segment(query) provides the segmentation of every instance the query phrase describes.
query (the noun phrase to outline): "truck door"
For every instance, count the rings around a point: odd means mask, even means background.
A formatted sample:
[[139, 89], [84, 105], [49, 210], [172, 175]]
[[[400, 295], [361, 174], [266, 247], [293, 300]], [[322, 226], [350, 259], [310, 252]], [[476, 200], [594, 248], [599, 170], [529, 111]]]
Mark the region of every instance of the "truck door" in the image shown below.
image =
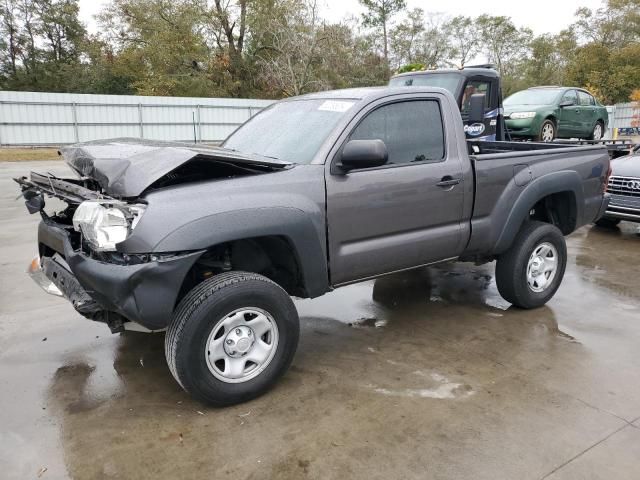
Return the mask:
[[[468, 139], [495, 141], [499, 117], [502, 114], [499, 101], [500, 97], [499, 86], [497, 79], [489, 76], [475, 75], [466, 80], [463, 90], [460, 106], [466, 135]], [[485, 117], [483, 123], [470, 124], [469, 119], [469, 115], [470, 99], [473, 94], [484, 94], [486, 99]]]
[[[421, 265], [459, 255], [468, 239], [469, 222], [462, 223], [466, 198], [470, 205], [473, 187], [469, 161], [463, 164], [457, 151], [454, 132], [444, 132], [442, 105], [450, 107], [443, 95], [435, 95], [428, 99], [414, 95], [379, 100], [369, 106], [355, 118], [336, 145], [333, 157], [327, 164], [326, 176], [329, 261], [332, 284], [336, 285]], [[345, 173], [339, 169], [340, 152], [348, 140], [380, 139], [385, 142], [389, 155], [387, 164], [381, 167], [365, 168]]]

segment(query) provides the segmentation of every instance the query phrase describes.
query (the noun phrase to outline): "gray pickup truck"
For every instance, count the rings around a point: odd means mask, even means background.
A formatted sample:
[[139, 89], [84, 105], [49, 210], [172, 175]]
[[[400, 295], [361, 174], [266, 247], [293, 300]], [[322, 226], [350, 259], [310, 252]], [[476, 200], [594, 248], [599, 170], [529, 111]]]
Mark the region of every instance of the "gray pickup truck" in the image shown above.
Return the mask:
[[[561, 284], [567, 259], [564, 235], [598, 219], [606, 209], [609, 157], [605, 147], [466, 141], [457, 101], [445, 89], [418, 87], [335, 90], [288, 99], [270, 106], [235, 131], [220, 148], [122, 139], [73, 145], [60, 151], [78, 178], [60, 178], [36, 173], [17, 179], [30, 212], [42, 215], [38, 233], [39, 256], [32, 261], [29, 272], [48, 292], [65, 296], [84, 317], [107, 323], [114, 333], [126, 329], [167, 330], [165, 344], [167, 363], [177, 382], [197, 399], [215, 405], [229, 405], [253, 398], [267, 390], [287, 370], [296, 350], [299, 333], [298, 315], [291, 297], [318, 297], [337, 287], [395, 272], [453, 260], [496, 263], [496, 280], [500, 295], [519, 308], [536, 308], [548, 302]], [[45, 196], [62, 199], [68, 207], [56, 213], [45, 213]]]

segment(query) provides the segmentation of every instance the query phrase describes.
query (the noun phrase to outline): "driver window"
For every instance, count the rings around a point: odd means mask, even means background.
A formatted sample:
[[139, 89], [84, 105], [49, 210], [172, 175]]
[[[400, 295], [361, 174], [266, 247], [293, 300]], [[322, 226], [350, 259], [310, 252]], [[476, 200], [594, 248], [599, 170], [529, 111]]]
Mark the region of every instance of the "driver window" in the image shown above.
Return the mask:
[[472, 80], [467, 83], [463, 94], [462, 105], [462, 113], [468, 113], [470, 109], [470, 104], [472, 94], [484, 94], [486, 99], [486, 106], [491, 105], [490, 100], [490, 82], [486, 81], [476, 80]]
[[441, 161], [444, 157], [444, 140], [443, 125], [439, 103], [433, 100], [418, 100], [401, 102], [385, 105], [369, 113], [354, 130], [349, 139], [358, 140], [381, 139], [385, 144], [388, 151], [388, 164], [397, 164], [429, 161], [434, 162]]
[[561, 101], [563, 102], [566, 101], [571, 101], [573, 105], [577, 105], [578, 101], [577, 95], [575, 90], [570, 90], [564, 94]]

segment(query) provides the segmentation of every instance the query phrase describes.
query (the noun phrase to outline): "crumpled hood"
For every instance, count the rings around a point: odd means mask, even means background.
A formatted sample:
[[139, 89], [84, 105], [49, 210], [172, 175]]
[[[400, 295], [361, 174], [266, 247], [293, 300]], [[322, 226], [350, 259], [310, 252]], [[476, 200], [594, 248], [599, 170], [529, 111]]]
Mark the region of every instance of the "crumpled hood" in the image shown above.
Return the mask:
[[635, 155], [631, 155], [620, 157], [616, 159], [611, 161], [612, 175], [630, 177], [640, 178], [640, 153]]
[[96, 179], [106, 194], [118, 197], [136, 197], [157, 180], [184, 164], [194, 159], [203, 160], [220, 161], [238, 164], [268, 166], [277, 169], [287, 167], [290, 163], [257, 155], [250, 155], [223, 148], [172, 142], [153, 141], [129, 138], [120, 138], [82, 143], [59, 149], [62, 155], [69, 166], [82, 176]]

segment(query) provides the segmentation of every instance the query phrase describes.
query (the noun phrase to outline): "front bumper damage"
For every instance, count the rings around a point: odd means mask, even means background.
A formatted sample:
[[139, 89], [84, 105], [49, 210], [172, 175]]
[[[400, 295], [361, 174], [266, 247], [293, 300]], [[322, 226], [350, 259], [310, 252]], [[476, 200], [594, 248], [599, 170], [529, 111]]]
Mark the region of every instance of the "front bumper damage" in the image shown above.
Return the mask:
[[195, 262], [203, 252], [199, 251], [180, 254], [166, 254], [150, 255], [148, 262], [125, 265], [110, 263], [91, 258], [84, 252], [73, 249], [67, 229], [46, 218], [39, 223], [38, 236], [40, 256], [32, 262], [29, 268], [29, 275], [48, 293], [63, 296], [72, 303], [75, 309], [87, 318], [107, 323], [113, 331], [123, 331], [125, 322], [134, 322], [149, 330], [161, 330], [168, 326], [185, 277]]

